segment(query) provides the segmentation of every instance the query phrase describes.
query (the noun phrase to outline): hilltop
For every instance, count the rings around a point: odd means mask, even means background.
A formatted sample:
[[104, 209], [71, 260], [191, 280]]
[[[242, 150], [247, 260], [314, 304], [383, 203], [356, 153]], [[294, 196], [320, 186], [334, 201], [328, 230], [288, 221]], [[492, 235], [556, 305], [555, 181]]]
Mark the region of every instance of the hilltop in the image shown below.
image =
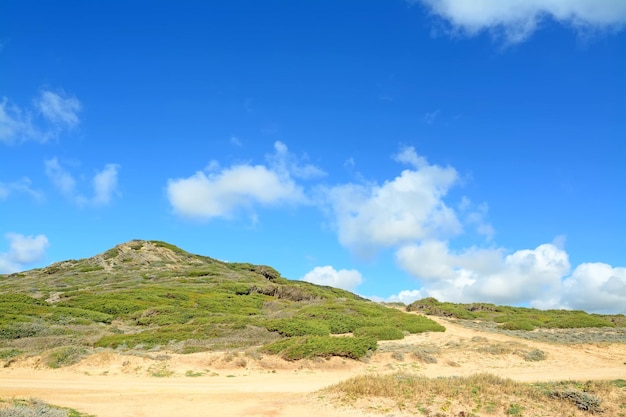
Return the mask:
[[99, 348], [110, 348], [124, 351], [158, 349], [182, 353], [235, 348], [254, 348], [292, 360], [315, 356], [361, 358], [377, 348], [377, 340], [403, 339], [406, 334], [445, 330], [442, 326], [429, 319], [385, 307], [343, 290], [287, 279], [271, 266], [224, 262], [209, 257], [191, 254], [173, 245], [158, 241], [133, 240], [86, 259], [58, 262], [44, 268], [0, 276], [0, 358], [11, 359], [24, 354], [48, 354], [50, 366], [62, 366], [72, 363]]

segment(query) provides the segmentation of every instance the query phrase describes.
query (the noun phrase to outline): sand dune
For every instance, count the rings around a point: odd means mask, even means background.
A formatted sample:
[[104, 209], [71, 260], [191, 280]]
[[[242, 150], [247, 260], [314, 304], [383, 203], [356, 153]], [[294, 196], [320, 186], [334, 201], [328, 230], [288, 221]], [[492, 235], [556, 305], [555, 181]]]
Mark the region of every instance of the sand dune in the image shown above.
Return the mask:
[[[400, 341], [380, 342], [380, 351], [364, 362], [334, 358], [330, 360], [287, 362], [276, 358], [232, 353], [201, 353], [186, 355], [156, 353], [142, 357], [104, 351], [96, 354], [71, 367], [54, 370], [44, 367], [38, 358], [29, 358], [0, 369], [0, 398], [38, 398], [53, 404], [70, 407], [102, 417], [241, 416], [299, 416], [304, 417], [369, 415], [363, 410], [336, 408], [315, 392], [329, 385], [358, 374], [392, 372], [403, 370], [431, 376], [469, 375], [480, 372], [487, 372], [521, 381], [547, 381], [569, 379], [609, 379], [626, 378], [626, 343], [562, 345], [530, 341], [466, 328], [439, 319], [447, 328], [446, 333], [432, 333], [410, 336]], [[420, 346], [436, 350], [437, 363], [423, 363], [410, 353]], [[537, 349], [546, 353], [547, 359], [536, 362], [525, 361], [518, 352]], [[502, 347], [503, 354], [488, 351]]]

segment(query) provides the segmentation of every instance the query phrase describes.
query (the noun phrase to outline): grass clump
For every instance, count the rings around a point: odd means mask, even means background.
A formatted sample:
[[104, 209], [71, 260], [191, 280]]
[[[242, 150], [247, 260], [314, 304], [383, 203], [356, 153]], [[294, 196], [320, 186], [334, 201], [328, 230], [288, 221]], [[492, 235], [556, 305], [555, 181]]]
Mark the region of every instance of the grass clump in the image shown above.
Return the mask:
[[523, 356], [524, 360], [532, 362], [545, 360], [546, 356], [545, 352], [539, 349], [534, 349], [528, 352], [525, 352]]
[[435, 347], [420, 346], [412, 352], [412, 356], [416, 359], [424, 363], [429, 364], [433, 364], [438, 362], [437, 358], [433, 355], [439, 353], [439, 348]]
[[296, 337], [278, 341], [265, 346], [261, 350], [262, 352], [278, 355], [287, 360], [298, 360], [307, 358], [339, 356], [354, 359], [359, 359], [365, 357], [369, 351], [374, 351], [377, 347], [376, 340], [368, 337], [342, 337], [320, 336], [305, 336], [303, 337]]

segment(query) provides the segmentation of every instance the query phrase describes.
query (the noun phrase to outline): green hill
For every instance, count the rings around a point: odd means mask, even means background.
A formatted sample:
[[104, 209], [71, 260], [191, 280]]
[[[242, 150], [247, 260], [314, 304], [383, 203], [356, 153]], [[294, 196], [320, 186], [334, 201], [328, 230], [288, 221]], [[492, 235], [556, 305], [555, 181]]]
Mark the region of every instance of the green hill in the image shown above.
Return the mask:
[[273, 267], [243, 263], [230, 263], [189, 253], [165, 242], [134, 240], [117, 246], [92, 258], [59, 262], [44, 268], [0, 276], [0, 360], [6, 361], [23, 354], [46, 354], [51, 366], [63, 366], [98, 348], [108, 348], [122, 350], [165, 350], [182, 353], [210, 350], [255, 348], [291, 359], [315, 356], [342, 356], [359, 359], [375, 348], [377, 340], [404, 338], [404, 334], [445, 330], [442, 326], [424, 317], [413, 315], [369, 301], [347, 291], [284, 278]]

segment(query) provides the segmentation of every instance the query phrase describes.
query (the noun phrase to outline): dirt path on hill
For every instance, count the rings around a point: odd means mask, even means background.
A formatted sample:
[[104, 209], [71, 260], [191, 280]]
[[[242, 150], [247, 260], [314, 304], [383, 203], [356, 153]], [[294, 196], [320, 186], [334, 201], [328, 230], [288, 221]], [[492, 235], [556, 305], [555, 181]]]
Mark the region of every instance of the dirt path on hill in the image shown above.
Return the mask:
[[[432, 333], [410, 336], [401, 341], [381, 342], [379, 351], [365, 362], [338, 359], [290, 363], [275, 358], [217, 353], [201, 353], [188, 355], [158, 354], [143, 357], [100, 352], [71, 367], [55, 370], [44, 367], [38, 358], [30, 358], [0, 369], [0, 398], [38, 398], [52, 404], [70, 407], [101, 417], [246, 416], [352, 417], [369, 415], [362, 410], [334, 409], [316, 391], [358, 374], [406, 371], [432, 376], [468, 375], [481, 372], [487, 372], [521, 381], [545, 381], [569, 379], [626, 379], [626, 343], [562, 345], [518, 339], [505, 335], [478, 331], [435, 318], [448, 328], [445, 333]], [[538, 349], [546, 354], [545, 360], [535, 362], [524, 360], [523, 353]], [[431, 352], [437, 363], [424, 363], [414, 355], [417, 350]]]

